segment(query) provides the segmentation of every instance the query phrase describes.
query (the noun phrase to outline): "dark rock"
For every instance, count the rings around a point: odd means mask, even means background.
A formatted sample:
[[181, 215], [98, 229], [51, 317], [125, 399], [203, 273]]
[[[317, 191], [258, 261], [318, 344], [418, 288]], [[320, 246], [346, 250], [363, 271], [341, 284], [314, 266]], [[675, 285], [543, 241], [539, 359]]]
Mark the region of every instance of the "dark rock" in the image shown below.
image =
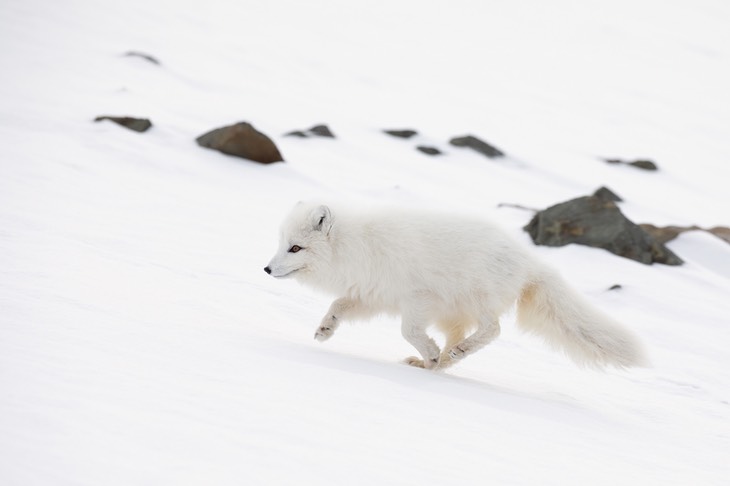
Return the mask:
[[151, 128], [152, 124], [149, 119], [145, 119], [129, 117], [105, 116], [99, 116], [95, 118], [95, 122], [99, 122], [104, 120], [108, 120], [116, 123], [124, 127], [137, 132], [144, 132]]
[[313, 134], [319, 136], [324, 137], [335, 138], [335, 135], [331, 131], [327, 125], [322, 124], [320, 125], [316, 125], [309, 129], [308, 131]]
[[417, 146], [416, 149], [423, 153], [430, 155], [441, 155], [442, 153], [438, 148], [429, 146]]
[[459, 147], [468, 147], [490, 158], [495, 158], [504, 156], [505, 154], [500, 150], [486, 142], [472, 135], [469, 135], [450, 139], [450, 144]]
[[658, 167], [653, 161], [647, 160], [635, 160], [627, 164], [644, 170], [653, 171], [657, 171]]
[[332, 132], [327, 125], [322, 124], [316, 125], [306, 130], [296, 130], [286, 133], [285, 136], [293, 136], [303, 138], [307, 138], [311, 136], [317, 136], [331, 138], [335, 138], [335, 136]]
[[417, 131], [409, 129], [403, 129], [401, 130], [384, 130], [384, 133], [388, 134], [395, 137], [407, 139], [417, 135]]
[[619, 284], [613, 284], [608, 290], [614, 291], [612, 290], [618, 290], [622, 289], [622, 286]]
[[658, 167], [653, 161], [645, 159], [639, 159], [632, 161], [625, 161], [621, 159], [609, 158], [611, 159], [603, 159], [606, 163], [619, 165], [617, 164], [628, 165], [650, 171], [657, 171]]
[[683, 263], [681, 259], [637, 225], [627, 219], [613, 201], [605, 201], [595, 196], [586, 196], [555, 205], [537, 213], [524, 229], [528, 232], [535, 244], [549, 246], [562, 246], [573, 243], [605, 249], [617, 255], [646, 264], [657, 263], [676, 265]]
[[130, 51], [125, 54], [125, 56], [132, 57], [138, 57], [156, 65], [160, 65], [161, 63], [157, 59], [152, 56], [148, 54], [136, 51]]
[[621, 202], [624, 200], [608, 188], [604, 186], [602, 186], [593, 193], [593, 196], [605, 201], [610, 201]]
[[246, 122], [241, 122], [233, 125], [215, 129], [200, 136], [196, 140], [200, 146], [216, 150], [226, 154], [240, 157], [250, 160], [266, 164], [284, 160], [276, 146], [270, 138], [257, 130], [250, 124]]
[[290, 136], [302, 138], [307, 138], [308, 136], [305, 132], [298, 130], [294, 130], [283, 135], [286, 136]]

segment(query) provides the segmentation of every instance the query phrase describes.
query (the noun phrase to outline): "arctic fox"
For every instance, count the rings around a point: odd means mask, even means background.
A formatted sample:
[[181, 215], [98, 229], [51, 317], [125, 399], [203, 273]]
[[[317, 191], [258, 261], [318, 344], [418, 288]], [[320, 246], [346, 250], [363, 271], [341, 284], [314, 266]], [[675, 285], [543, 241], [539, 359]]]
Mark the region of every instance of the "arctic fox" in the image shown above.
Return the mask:
[[[342, 320], [368, 318], [381, 313], [402, 316], [402, 336], [416, 348], [421, 357], [405, 358], [408, 364], [429, 369], [444, 368], [487, 345], [500, 334], [499, 316], [517, 303], [517, 324], [524, 330], [540, 335], [552, 346], [563, 351], [579, 365], [625, 367], [643, 365], [642, 347], [632, 333], [592, 306], [570, 287], [558, 273], [537, 260], [524, 248], [496, 226], [479, 219], [404, 209], [385, 209], [361, 211], [312, 203], [298, 203], [282, 223], [279, 250], [264, 270], [275, 278], [290, 278], [337, 296], [319, 325], [314, 336], [319, 341], [330, 339]], [[445, 347], [443, 353], [426, 331], [431, 324], [445, 334]]]

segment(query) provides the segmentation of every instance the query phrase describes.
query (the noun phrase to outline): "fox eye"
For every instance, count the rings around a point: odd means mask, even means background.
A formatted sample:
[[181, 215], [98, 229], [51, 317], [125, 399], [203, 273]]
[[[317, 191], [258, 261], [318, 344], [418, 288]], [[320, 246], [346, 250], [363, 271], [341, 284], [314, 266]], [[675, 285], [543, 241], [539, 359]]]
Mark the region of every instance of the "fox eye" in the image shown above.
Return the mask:
[[297, 245], [293, 245], [288, 251], [292, 253], [296, 253], [300, 251], [302, 249], [301, 247]]

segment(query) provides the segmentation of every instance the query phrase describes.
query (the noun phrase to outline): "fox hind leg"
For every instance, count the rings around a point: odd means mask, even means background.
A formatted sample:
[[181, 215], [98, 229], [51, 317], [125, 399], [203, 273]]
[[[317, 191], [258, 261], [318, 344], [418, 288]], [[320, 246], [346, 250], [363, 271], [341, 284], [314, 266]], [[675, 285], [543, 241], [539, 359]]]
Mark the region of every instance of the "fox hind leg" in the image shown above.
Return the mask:
[[[459, 319], [446, 319], [437, 322], [437, 328], [445, 335], [446, 339], [444, 349], [440, 354], [438, 366], [439, 369], [445, 368], [451, 366], [454, 362], [448, 352], [452, 348], [463, 341], [468, 331], [471, 326], [467, 320]], [[405, 363], [415, 367], [425, 368], [423, 359], [413, 356], [404, 359]]]
[[464, 340], [469, 328], [472, 327], [468, 321], [459, 319], [439, 322], [438, 326], [442, 332], [444, 332], [446, 339], [445, 345], [440, 357], [439, 368], [446, 368], [454, 364], [454, 358], [451, 356], [449, 351], [453, 349]]
[[499, 336], [500, 332], [500, 326], [497, 318], [484, 318], [479, 321], [477, 329], [473, 334], [450, 347], [446, 346], [448, 350], [448, 356], [453, 360], [459, 360], [487, 345]]

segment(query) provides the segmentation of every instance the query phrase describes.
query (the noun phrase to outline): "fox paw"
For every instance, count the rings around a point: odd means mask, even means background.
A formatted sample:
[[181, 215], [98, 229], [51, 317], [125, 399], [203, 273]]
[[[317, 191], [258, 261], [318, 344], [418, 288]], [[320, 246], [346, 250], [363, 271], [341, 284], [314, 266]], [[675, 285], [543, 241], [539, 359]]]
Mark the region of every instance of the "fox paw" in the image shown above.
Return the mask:
[[326, 340], [330, 338], [334, 333], [337, 327], [337, 320], [333, 317], [329, 318], [323, 319], [322, 323], [316, 331], [314, 337], [317, 340], [321, 342]]
[[466, 355], [467, 353], [465, 349], [460, 346], [454, 346], [449, 352], [449, 357], [455, 360], [463, 359]]
[[327, 326], [320, 326], [315, 333], [314, 338], [320, 342], [325, 341], [331, 337], [334, 333], [334, 328]]
[[404, 359], [404, 363], [415, 367], [429, 369], [433, 369], [437, 368], [439, 364], [439, 360], [438, 358], [425, 361], [421, 359], [414, 356], [411, 356]]

